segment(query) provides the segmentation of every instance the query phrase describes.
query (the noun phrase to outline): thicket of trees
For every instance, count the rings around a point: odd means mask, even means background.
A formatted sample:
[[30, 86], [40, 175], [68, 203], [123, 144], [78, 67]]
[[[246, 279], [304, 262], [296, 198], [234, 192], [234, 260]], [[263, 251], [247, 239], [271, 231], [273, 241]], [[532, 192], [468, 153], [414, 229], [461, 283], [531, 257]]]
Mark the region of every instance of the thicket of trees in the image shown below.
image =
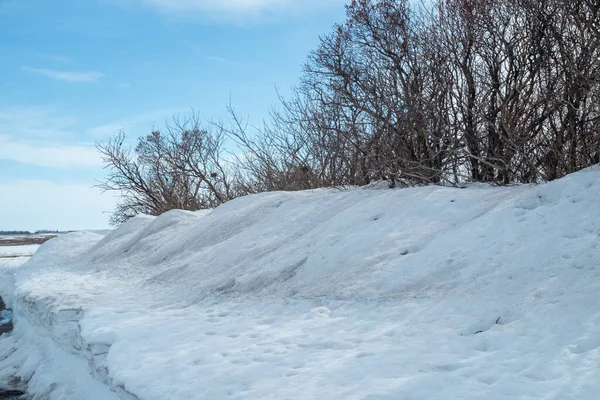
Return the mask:
[[[301, 82], [262, 128], [250, 132], [231, 108], [231, 124], [203, 124], [196, 117], [142, 138], [134, 151], [125, 150], [122, 134], [99, 147], [111, 172], [102, 188], [124, 192], [123, 202], [114, 216], [117, 223], [139, 212], [158, 214], [170, 208], [196, 209], [212, 207], [242, 194], [274, 190], [293, 190], [342, 185], [362, 185], [385, 178], [392, 184], [434, 184], [457, 185], [473, 181], [496, 184], [529, 183], [553, 180], [600, 161], [600, 2], [591, 0], [442, 0], [412, 9], [406, 0], [354, 0], [347, 7], [347, 20], [322, 37], [319, 46], [308, 57]], [[236, 144], [236, 151], [226, 152], [225, 142]]]

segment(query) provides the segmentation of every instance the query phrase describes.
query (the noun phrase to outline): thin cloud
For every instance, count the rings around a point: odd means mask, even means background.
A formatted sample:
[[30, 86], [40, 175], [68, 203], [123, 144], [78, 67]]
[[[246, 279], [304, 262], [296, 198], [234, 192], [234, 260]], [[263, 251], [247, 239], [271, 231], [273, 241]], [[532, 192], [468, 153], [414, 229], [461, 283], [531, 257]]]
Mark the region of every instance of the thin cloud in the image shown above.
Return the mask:
[[48, 139], [72, 137], [75, 136], [72, 131], [77, 121], [72, 117], [66, 117], [57, 113], [56, 108], [49, 106], [12, 106], [8, 107], [0, 108], [0, 135], [9, 135], [13, 137], [25, 138]]
[[0, 230], [29, 230], [34, 231], [40, 229], [74, 230], [83, 229], [102, 229], [108, 227], [108, 213], [114, 209], [117, 199], [110, 193], [102, 194], [101, 190], [92, 186], [94, 182], [59, 182], [43, 180], [18, 180], [6, 181], [0, 180], [0, 193], [7, 194], [0, 197]]
[[205, 0], [144, 0], [148, 3], [160, 9], [165, 10], [178, 11], [193, 10], [216, 11], [232, 12], [239, 13], [259, 11], [281, 5], [290, 1], [286, 0], [227, 0], [223, 1]]
[[7, 160], [24, 164], [55, 168], [92, 168], [99, 167], [103, 165], [101, 157], [94, 146], [88, 145], [56, 145], [45, 143], [35, 142], [37, 143], [17, 141], [6, 135], [0, 135], [0, 159]]
[[25, 66], [22, 70], [44, 76], [52, 79], [74, 83], [91, 83], [98, 82], [104, 75], [103, 73], [96, 71], [61, 71], [52, 69], [36, 68], [29, 67]]
[[345, 3], [345, 0], [306, 0], [302, 1], [292, 0], [224, 0], [220, 1], [210, 0], [142, 0], [145, 4], [153, 7], [163, 12], [179, 14], [184, 14], [190, 12], [199, 12], [213, 16], [232, 17], [257, 16], [257, 15], [278, 13], [285, 12], [294, 12], [300, 10], [308, 10], [326, 7], [333, 5], [341, 5]]
[[67, 64], [72, 62], [72, 59], [59, 54], [53, 54], [34, 52], [23, 52], [22, 55], [29, 58], [35, 59], [38, 61], [42, 60], [46, 62], [49, 62], [63, 64]]
[[226, 67], [240, 67], [241, 63], [237, 60], [235, 61], [225, 58], [218, 56], [213, 55], [209, 55], [204, 57], [205, 60], [211, 63], [220, 64]]
[[142, 133], [149, 133], [153, 126], [158, 123], [161, 124], [170, 119], [175, 115], [188, 111], [188, 110], [184, 108], [177, 109], [165, 109], [153, 110], [135, 115], [88, 129], [86, 133], [95, 137], [105, 137], [110, 136], [120, 131], [137, 134]]
[[205, 58], [206, 60], [226, 64], [230, 62], [226, 59], [218, 56], [206, 56]]

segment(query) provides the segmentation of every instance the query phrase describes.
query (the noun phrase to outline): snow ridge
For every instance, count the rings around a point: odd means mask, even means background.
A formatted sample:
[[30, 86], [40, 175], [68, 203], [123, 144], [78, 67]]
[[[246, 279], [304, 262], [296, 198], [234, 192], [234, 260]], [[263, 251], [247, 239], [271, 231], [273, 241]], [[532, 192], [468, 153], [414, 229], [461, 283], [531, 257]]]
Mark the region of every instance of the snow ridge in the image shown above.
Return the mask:
[[209, 212], [172, 211], [156, 218], [141, 215], [105, 236], [87, 231], [66, 235], [44, 244], [27, 264], [17, 270], [9, 298], [14, 296], [15, 330], [10, 337], [0, 339], [0, 380], [15, 375], [29, 382], [30, 392], [52, 399], [321, 399], [391, 400], [401, 398], [436, 399], [451, 393], [453, 398], [502, 400], [534, 398], [594, 400], [600, 388], [600, 309], [600, 213], [596, 204], [600, 194], [600, 169], [594, 167], [554, 182], [538, 186], [447, 188], [435, 187], [383, 190], [357, 188], [347, 191], [323, 190], [294, 193], [268, 193], [237, 199]]

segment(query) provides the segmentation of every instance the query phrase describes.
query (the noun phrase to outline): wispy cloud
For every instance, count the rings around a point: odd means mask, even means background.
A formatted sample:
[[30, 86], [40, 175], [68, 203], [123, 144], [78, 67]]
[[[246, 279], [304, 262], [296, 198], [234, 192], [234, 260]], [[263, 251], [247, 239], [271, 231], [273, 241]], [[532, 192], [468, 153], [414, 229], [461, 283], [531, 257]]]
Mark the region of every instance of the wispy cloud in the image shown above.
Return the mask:
[[207, 61], [211, 61], [221, 63], [228, 63], [230, 62], [226, 59], [218, 56], [210, 55], [205, 57], [205, 58]]
[[64, 81], [74, 83], [91, 83], [98, 82], [104, 75], [103, 73], [96, 71], [63, 71], [51, 69], [35, 68], [24, 66], [22, 70], [44, 76], [52, 79]]
[[28, 58], [34, 59], [38, 61], [42, 60], [48, 62], [62, 64], [67, 64], [72, 62], [71, 58], [58, 54], [54, 54], [35, 52], [23, 52], [22, 55]]
[[0, 135], [8, 135], [21, 138], [30, 138], [51, 139], [70, 137], [76, 136], [71, 132], [76, 123], [76, 119], [58, 114], [56, 109], [50, 106], [12, 106], [0, 108]]
[[189, 111], [189, 109], [182, 108], [165, 109], [153, 110], [141, 113], [115, 121], [110, 122], [88, 129], [86, 133], [94, 137], [103, 137], [110, 136], [120, 131], [123, 131], [137, 135], [145, 134], [150, 132], [154, 125], [158, 124], [162, 125], [166, 121], [170, 119], [175, 115]]
[[13, 181], [0, 181], [0, 193], [7, 194], [0, 197], [0, 230], [28, 230], [49, 229], [68, 230], [75, 229], [100, 229], [108, 227], [108, 217], [106, 213], [112, 211], [116, 203], [117, 199], [110, 193], [101, 194], [100, 189], [92, 188], [93, 183], [80, 183], [58, 182], [38, 180], [15, 180]]
[[99, 167], [103, 165], [101, 157], [93, 145], [83, 145], [63, 144], [55, 145], [48, 142], [35, 141], [37, 142], [18, 141], [6, 135], [0, 135], [0, 159], [12, 161], [24, 164], [56, 168], [70, 168], [93, 167]]
[[205, 0], [144, 0], [148, 3], [160, 9], [167, 10], [196, 10], [215, 11], [236, 12], [234, 13], [245, 12], [258, 11], [275, 6], [279, 6], [289, 1], [287, 0], [227, 0], [223, 1]]
[[239, 17], [247, 15], [260, 15], [266, 13], [303, 10], [344, 4], [346, 0], [305, 0], [301, 1], [295, 0], [223, 0], [219, 1], [213, 0], [141, 0], [147, 4], [165, 12], [176, 13], [181, 13], [197, 11], [205, 12], [214, 15]]
[[204, 56], [204, 59], [210, 63], [219, 64], [225, 67], [234, 67], [234, 68], [243, 66], [243, 62], [237, 61], [239, 60], [233, 60], [218, 56], [214, 55], [206, 55], [208, 56]]

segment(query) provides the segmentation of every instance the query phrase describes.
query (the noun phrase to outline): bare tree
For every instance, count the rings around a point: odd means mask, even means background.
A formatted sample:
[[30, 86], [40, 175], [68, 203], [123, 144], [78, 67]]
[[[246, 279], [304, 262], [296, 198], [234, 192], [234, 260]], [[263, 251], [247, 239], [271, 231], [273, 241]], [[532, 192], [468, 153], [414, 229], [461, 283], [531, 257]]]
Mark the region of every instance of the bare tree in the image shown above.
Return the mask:
[[202, 128], [196, 114], [188, 118], [175, 117], [163, 132], [156, 130], [144, 137], [138, 139], [137, 146], [133, 149], [127, 144], [125, 134], [121, 131], [107, 142], [96, 144], [108, 171], [107, 177], [97, 186], [106, 191], [118, 191], [121, 195], [121, 200], [111, 219], [111, 223], [118, 224], [140, 213], [158, 215], [168, 210], [174, 209], [197, 210], [215, 207], [224, 202], [246, 192], [242, 186], [238, 185], [236, 169], [223, 160], [224, 148], [224, 136], [222, 132], [216, 132]]
[[332, 186], [361, 185], [386, 178], [392, 184], [461, 184], [472, 181], [502, 185], [514, 183], [553, 180], [600, 161], [600, 5], [596, 0], [439, 0], [414, 7], [409, 0], [352, 0], [346, 7], [346, 19], [321, 39], [317, 48], [308, 55], [300, 82], [289, 98], [280, 97], [280, 104], [259, 127], [252, 127], [229, 105], [230, 123], [216, 122], [203, 129], [197, 117], [175, 120], [164, 129], [140, 139], [133, 151], [126, 145], [124, 133], [119, 134], [107, 143], [98, 145], [110, 173], [100, 187], [121, 192], [123, 197], [112, 222], [120, 222], [141, 211], [155, 215], [172, 208], [196, 209], [213, 207], [243, 194], [277, 190], [298, 190]]
[[[347, 6], [347, 23], [337, 25], [331, 34], [323, 37], [319, 46], [309, 57], [299, 91], [286, 112], [287, 119], [302, 130], [307, 140], [318, 142], [328, 137], [338, 137], [337, 143], [350, 143], [355, 150], [351, 163], [364, 177], [363, 182], [384, 178], [411, 183], [458, 183], [476, 181], [504, 184], [555, 179], [589, 165], [599, 158], [598, 105], [598, 83], [600, 58], [598, 54], [598, 4], [592, 1], [576, 2], [565, 0], [445, 0], [413, 10], [405, 0], [354, 0]], [[338, 148], [327, 153], [339, 162], [349, 156]], [[316, 126], [315, 121], [327, 121]]]

